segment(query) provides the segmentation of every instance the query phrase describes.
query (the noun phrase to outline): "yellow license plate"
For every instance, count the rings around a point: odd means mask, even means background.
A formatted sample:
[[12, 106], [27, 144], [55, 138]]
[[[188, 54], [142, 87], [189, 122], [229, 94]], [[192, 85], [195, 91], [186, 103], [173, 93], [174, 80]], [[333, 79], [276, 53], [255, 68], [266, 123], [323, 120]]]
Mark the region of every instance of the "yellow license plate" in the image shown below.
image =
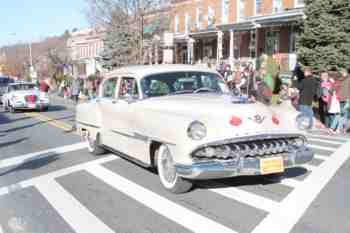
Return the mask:
[[272, 158], [260, 159], [260, 168], [261, 174], [268, 174], [279, 173], [284, 172], [284, 162], [282, 157], [276, 157]]

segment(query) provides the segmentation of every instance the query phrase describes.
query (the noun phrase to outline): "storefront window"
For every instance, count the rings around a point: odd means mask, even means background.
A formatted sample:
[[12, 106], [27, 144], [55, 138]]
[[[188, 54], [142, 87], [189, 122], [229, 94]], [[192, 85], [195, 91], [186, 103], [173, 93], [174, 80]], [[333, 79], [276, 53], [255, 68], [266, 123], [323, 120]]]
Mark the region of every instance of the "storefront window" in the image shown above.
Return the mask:
[[274, 0], [273, 3], [273, 12], [276, 13], [283, 11], [283, 1], [281, 0]]
[[249, 50], [250, 58], [255, 58], [256, 56], [256, 34], [255, 30], [252, 30], [250, 33], [250, 39]]
[[297, 33], [293, 32], [290, 34], [290, 53], [295, 53], [296, 51], [296, 34]]
[[258, 15], [262, 13], [262, 2], [264, 1], [260, 0], [256, 0], [255, 4], [257, 5], [255, 5], [256, 9], [256, 15]]
[[228, 23], [229, 19], [229, 0], [222, 0], [222, 23]]
[[296, 7], [300, 6], [304, 6], [305, 2], [304, 0], [295, 0], [295, 3]]
[[275, 30], [266, 30], [266, 46], [265, 44], [266, 51], [265, 51], [268, 55], [272, 55], [278, 53], [279, 51], [279, 35], [280, 37], [279, 31]]

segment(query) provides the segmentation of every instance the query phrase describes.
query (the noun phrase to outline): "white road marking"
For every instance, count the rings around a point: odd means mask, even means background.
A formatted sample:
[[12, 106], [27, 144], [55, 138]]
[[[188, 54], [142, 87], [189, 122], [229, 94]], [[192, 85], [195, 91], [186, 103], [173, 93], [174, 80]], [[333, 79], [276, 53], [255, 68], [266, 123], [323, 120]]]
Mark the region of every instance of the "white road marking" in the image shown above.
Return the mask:
[[229, 188], [218, 188], [208, 189], [211, 191], [219, 194], [228, 198], [233, 199], [240, 202], [245, 204], [262, 210], [268, 212], [270, 212], [276, 209], [279, 203], [275, 201], [266, 198], [237, 188], [231, 187], [227, 187]]
[[101, 164], [109, 162], [120, 158], [115, 155], [111, 155], [106, 157], [92, 161], [81, 164], [66, 168], [47, 174], [29, 179], [18, 183], [3, 187], [0, 188], [0, 196], [5, 195], [18, 190], [39, 184], [44, 180], [44, 181], [48, 179], [53, 179], [73, 173], [79, 171], [84, 170], [87, 166]]
[[[297, 188], [284, 199], [276, 210], [272, 212], [262, 221], [255, 228], [252, 233], [265, 233], [270, 232], [287, 233], [291, 231], [293, 227], [304, 213], [313, 201], [335, 174], [340, 167], [350, 158], [350, 141], [344, 145], [332, 155], [332, 158], [323, 163], [315, 170], [310, 174], [308, 178], [301, 182], [298, 188]], [[345, 150], [348, 153], [344, 153]]]
[[96, 166], [91, 166], [86, 170], [90, 173], [116, 189], [124, 193], [139, 202], [171, 220], [185, 227], [194, 232], [207, 233], [212, 233], [216, 232], [225, 233], [233, 233], [236, 232], [210, 219], [200, 215], [177, 204], [139, 185], [134, 183], [119, 175], [110, 171], [104, 167], [95, 165]]
[[338, 147], [342, 145], [343, 143], [335, 141], [328, 140], [315, 138], [308, 138], [309, 143], [312, 144], [314, 142], [326, 143], [334, 145], [336, 147]]
[[301, 182], [295, 179], [289, 178], [281, 178], [283, 179], [279, 182], [283, 185], [288, 186], [294, 188], [295, 188], [299, 186]]
[[49, 179], [44, 182], [39, 183], [35, 186], [46, 199], [52, 206], [60, 215], [73, 229], [77, 233], [95, 233], [99, 232], [108, 233], [113, 233], [115, 232], [106, 225], [94, 215], [84, 206], [69, 193], [59, 184], [54, 180]]
[[3, 229], [1, 225], [0, 226], [0, 233], [3, 233]]
[[315, 158], [317, 159], [326, 161], [327, 160], [331, 157], [329, 156], [327, 156], [319, 154], [315, 154], [314, 157]]
[[[310, 134], [306, 135], [311, 138], [309, 139], [312, 140], [313, 140], [314, 136], [316, 138], [321, 138], [325, 140], [329, 140], [329, 142], [334, 142], [334, 140], [339, 140], [344, 142], [344, 143], [348, 141], [350, 139], [348, 138], [343, 137], [339, 137], [332, 135], [326, 136], [328, 135], [322, 135]], [[334, 139], [333, 141], [331, 140]]]
[[78, 143], [70, 145], [54, 148], [37, 152], [27, 154], [14, 157], [6, 159], [0, 161], [0, 169], [12, 166], [16, 166], [21, 164], [39, 159], [41, 159], [53, 156], [53, 155], [57, 155], [62, 154], [69, 152], [86, 148], [86, 143], [84, 142], [80, 142], [82, 143]]
[[321, 146], [313, 144], [309, 144], [308, 147], [310, 147], [312, 149], [318, 149], [327, 151], [332, 152], [336, 151], [338, 148], [334, 148], [325, 146]]
[[319, 167], [317, 166], [315, 166], [311, 164], [302, 164], [301, 166], [308, 170], [309, 171], [313, 171]]

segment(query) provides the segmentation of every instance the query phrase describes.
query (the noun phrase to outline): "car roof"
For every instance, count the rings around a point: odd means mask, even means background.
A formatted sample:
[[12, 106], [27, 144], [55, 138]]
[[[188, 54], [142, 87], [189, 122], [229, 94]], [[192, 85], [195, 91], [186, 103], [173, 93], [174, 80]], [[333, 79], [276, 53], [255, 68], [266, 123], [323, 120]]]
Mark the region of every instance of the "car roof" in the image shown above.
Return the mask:
[[115, 77], [121, 74], [131, 74], [136, 76], [136, 78], [140, 79], [144, 77], [149, 75], [156, 74], [174, 72], [180, 72], [178, 71], [187, 72], [204, 72], [217, 73], [215, 70], [205, 67], [197, 65], [182, 65], [175, 64], [171, 65], [146, 65], [128, 66], [110, 71], [107, 75], [106, 74], [107, 78]]

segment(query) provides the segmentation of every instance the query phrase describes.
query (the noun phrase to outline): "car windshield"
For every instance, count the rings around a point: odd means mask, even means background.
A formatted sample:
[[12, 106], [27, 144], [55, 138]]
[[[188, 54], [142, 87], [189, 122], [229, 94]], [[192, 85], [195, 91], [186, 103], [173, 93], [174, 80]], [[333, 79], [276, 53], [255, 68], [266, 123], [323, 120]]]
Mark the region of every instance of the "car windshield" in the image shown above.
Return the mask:
[[141, 86], [143, 93], [145, 97], [154, 97], [168, 95], [172, 95], [194, 93], [198, 94], [211, 92], [221, 94], [227, 92], [227, 88], [225, 83], [220, 78], [217, 74], [213, 73], [203, 72], [173, 72], [167, 73], [158, 74], [147, 76], [141, 80]]
[[31, 90], [35, 88], [35, 85], [33, 84], [17, 84], [15, 85], [11, 85], [9, 88], [10, 91], [27, 90]]

